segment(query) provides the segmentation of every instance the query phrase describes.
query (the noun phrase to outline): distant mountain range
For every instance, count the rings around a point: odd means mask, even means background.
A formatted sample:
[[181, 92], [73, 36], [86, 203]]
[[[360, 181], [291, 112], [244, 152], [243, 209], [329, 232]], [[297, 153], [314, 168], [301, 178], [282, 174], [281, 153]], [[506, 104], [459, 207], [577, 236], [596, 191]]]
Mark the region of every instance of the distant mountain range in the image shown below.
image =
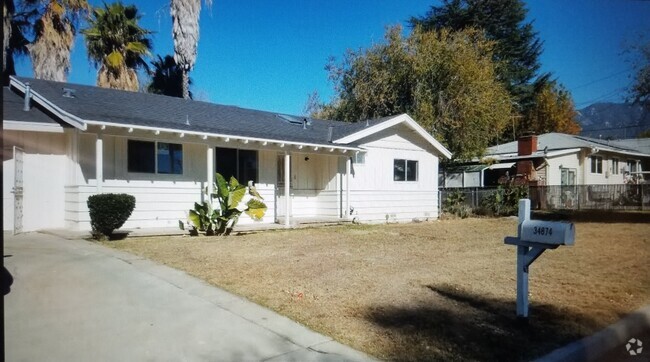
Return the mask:
[[650, 129], [650, 112], [639, 105], [634, 105], [618, 103], [595, 103], [585, 108], [578, 110], [579, 114], [577, 120], [582, 128], [580, 135], [594, 138], [613, 139], [635, 138], [641, 132]]

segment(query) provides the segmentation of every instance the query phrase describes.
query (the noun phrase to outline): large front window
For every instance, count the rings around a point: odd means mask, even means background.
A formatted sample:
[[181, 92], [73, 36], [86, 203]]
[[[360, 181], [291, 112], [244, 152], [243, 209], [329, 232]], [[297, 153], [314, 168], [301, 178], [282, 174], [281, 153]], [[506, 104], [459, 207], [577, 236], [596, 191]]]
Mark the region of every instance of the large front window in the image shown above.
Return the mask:
[[412, 160], [398, 159], [394, 159], [394, 181], [417, 181], [418, 177], [418, 161]]
[[235, 176], [240, 183], [246, 183], [249, 181], [258, 182], [258, 152], [253, 150], [242, 150], [238, 149], [217, 147], [215, 150], [215, 159], [216, 165], [215, 170], [225, 178], [229, 180], [231, 176]]
[[181, 174], [183, 173], [183, 153], [181, 144], [148, 141], [128, 140], [127, 147], [127, 166], [128, 172], [137, 173]]

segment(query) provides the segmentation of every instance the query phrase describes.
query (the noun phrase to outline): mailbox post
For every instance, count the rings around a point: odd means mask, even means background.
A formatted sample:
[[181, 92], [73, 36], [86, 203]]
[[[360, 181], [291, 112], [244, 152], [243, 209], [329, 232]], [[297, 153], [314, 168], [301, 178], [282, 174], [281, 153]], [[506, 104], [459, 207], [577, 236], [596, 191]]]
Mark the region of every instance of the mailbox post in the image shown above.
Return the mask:
[[554, 249], [561, 245], [573, 245], [575, 240], [575, 231], [573, 223], [561, 222], [548, 222], [536, 220], [530, 220], [530, 199], [521, 199], [519, 202], [519, 214], [518, 237], [506, 237], [504, 243], [508, 245], [517, 245], [517, 299], [516, 297], [517, 308], [516, 313], [519, 318], [528, 318], [528, 280], [529, 266], [547, 249]]

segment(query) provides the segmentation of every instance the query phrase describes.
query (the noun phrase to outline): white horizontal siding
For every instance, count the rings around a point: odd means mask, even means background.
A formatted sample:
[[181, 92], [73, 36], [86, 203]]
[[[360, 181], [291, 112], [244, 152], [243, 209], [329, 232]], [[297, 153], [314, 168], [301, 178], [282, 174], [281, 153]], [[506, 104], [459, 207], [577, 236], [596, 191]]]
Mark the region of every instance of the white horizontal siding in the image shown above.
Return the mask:
[[[138, 185], [105, 185], [102, 190], [106, 193], [124, 193], [132, 195], [136, 198], [136, 205], [132, 214], [124, 225], [124, 229], [160, 227], [174, 227], [178, 225], [178, 220], [186, 220], [189, 209], [193, 208], [194, 202], [200, 202], [201, 198], [202, 183], [186, 182], [173, 185], [146, 185], [146, 183]], [[90, 230], [90, 219], [87, 204], [88, 197], [95, 194], [96, 188], [92, 185], [66, 187], [65, 220], [68, 227], [78, 230]], [[259, 186], [258, 190], [269, 208], [263, 222], [273, 222], [274, 218], [273, 212], [274, 208], [273, 201], [274, 192], [273, 188]], [[245, 216], [240, 219], [240, 223], [254, 222]]]
[[353, 190], [350, 194], [350, 204], [354, 211], [352, 216], [363, 222], [400, 221], [410, 221], [416, 218], [421, 219], [436, 219], [438, 216], [438, 197], [437, 192], [415, 191], [392, 191], [370, 190]]
[[291, 208], [293, 217], [339, 217], [339, 201], [338, 197], [339, 193], [335, 190], [309, 190], [300, 189], [291, 191]]

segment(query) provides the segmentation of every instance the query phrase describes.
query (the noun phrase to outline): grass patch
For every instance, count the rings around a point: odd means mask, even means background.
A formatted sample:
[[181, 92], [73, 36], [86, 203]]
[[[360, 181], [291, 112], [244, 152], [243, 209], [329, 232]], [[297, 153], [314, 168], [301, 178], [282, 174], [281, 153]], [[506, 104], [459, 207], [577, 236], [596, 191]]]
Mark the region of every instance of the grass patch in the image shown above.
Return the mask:
[[546, 251], [531, 267], [530, 290], [531, 316], [529, 325], [518, 325], [515, 316], [515, 247], [503, 245], [503, 237], [516, 234], [516, 220], [512, 218], [497, 219], [458, 219], [416, 224], [358, 225], [257, 233], [230, 237], [198, 238], [180, 237], [136, 238], [113, 242], [106, 245], [143, 256], [181, 270], [263, 305], [351, 346], [382, 359], [418, 360], [526, 360], [542, 355], [564, 344], [590, 334], [617, 320], [620, 316], [650, 302], [650, 274], [646, 265], [650, 257], [650, 224], [618, 223], [577, 223], [575, 246]]

